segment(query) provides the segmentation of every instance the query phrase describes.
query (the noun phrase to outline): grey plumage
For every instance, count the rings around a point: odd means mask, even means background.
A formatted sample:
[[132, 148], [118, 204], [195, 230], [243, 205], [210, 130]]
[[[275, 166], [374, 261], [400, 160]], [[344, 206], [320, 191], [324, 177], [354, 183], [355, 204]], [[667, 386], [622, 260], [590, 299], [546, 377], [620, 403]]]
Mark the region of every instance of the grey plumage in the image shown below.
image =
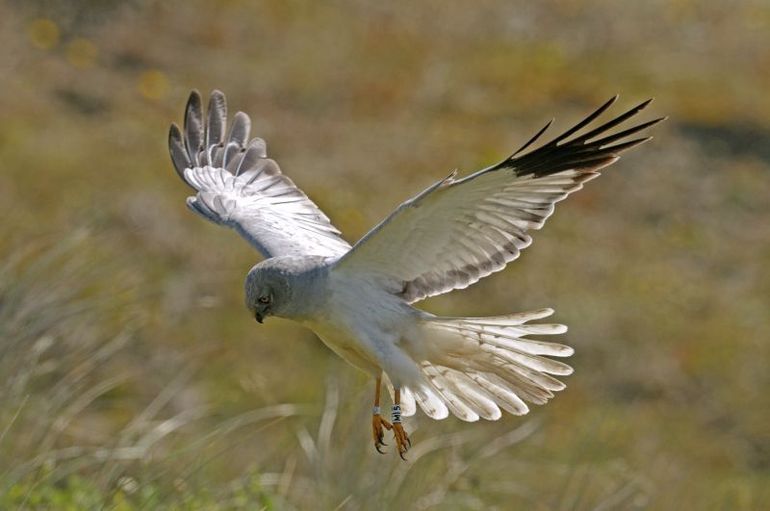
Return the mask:
[[413, 414], [418, 404], [429, 417], [441, 419], [452, 413], [463, 420], [498, 419], [502, 409], [513, 414], [528, 413], [527, 403], [543, 404], [566, 386], [555, 377], [571, 374], [572, 367], [552, 357], [568, 357], [574, 352], [569, 346], [528, 338], [566, 333], [564, 325], [532, 323], [552, 315], [551, 308], [488, 318], [445, 318], [426, 313], [409, 305], [427, 297], [465, 287], [504, 267], [532, 242], [529, 231], [540, 229], [558, 203], [619, 158], [619, 154], [649, 139], [632, 137], [663, 119], [648, 121], [615, 133], [609, 131], [638, 114], [649, 104], [649, 100], [591, 130], [586, 128], [615, 102], [615, 97], [567, 131], [542, 146], [525, 152], [542, 136], [550, 123], [506, 160], [458, 180], [454, 173], [402, 204], [351, 248], [319, 208], [267, 157], [265, 140], [249, 137], [251, 122], [247, 115], [237, 112], [228, 133], [226, 102], [222, 92], [213, 91], [205, 119], [200, 95], [193, 91], [186, 107], [184, 130], [172, 125], [169, 135], [169, 151], [177, 172], [197, 193], [187, 201], [189, 208], [208, 220], [235, 229], [268, 259], [254, 266], [245, 280], [246, 305], [259, 322], [271, 315], [292, 319], [314, 330], [329, 347], [348, 362], [375, 377], [384, 373], [387, 387], [400, 389], [404, 416]]
[[184, 181], [198, 192], [196, 196], [189, 198], [187, 202], [189, 208], [212, 222], [233, 228], [266, 257], [285, 255], [339, 255], [346, 252], [350, 247], [326, 216], [290, 179], [282, 174], [276, 162], [267, 158], [265, 140], [255, 138], [247, 142], [251, 123], [247, 115], [240, 112], [236, 114], [228, 138], [224, 139], [227, 112], [225, 97], [220, 91], [213, 91], [209, 102], [208, 123], [204, 125], [201, 97], [193, 90], [186, 108], [184, 134], [174, 123], [169, 130], [169, 149], [176, 171]]
[[[494, 272], [501, 270], [533, 241], [527, 231], [540, 229], [554, 210], [554, 205], [599, 175], [599, 170], [615, 162], [622, 152], [646, 141], [651, 137], [620, 141], [664, 119], [660, 118], [633, 127], [620, 133], [599, 138], [612, 128], [640, 112], [649, 104], [649, 100], [589, 132], [570, 138], [609, 108], [616, 101], [617, 95], [575, 126], [538, 149], [518, 155], [542, 135], [550, 123], [518, 151], [502, 162], [459, 180], [452, 174], [403, 204], [373, 230], [366, 234], [340, 262], [340, 267], [356, 266], [358, 257], [364, 260], [369, 270], [390, 277], [402, 290], [401, 296], [410, 303], [455, 289], [461, 289]], [[418, 229], [426, 235], [417, 237], [411, 234]]]

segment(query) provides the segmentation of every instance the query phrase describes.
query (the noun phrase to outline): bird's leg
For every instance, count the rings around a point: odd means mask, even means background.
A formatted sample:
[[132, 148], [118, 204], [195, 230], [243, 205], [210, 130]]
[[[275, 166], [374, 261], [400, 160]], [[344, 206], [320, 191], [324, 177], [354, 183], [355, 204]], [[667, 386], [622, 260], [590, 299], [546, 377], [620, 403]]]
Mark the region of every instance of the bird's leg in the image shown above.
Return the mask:
[[400, 388], [395, 388], [394, 403], [392, 409], [392, 425], [396, 444], [400, 457], [404, 460], [406, 460], [404, 456], [411, 446], [411, 442], [401, 423]]
[[384, 454], [380, 447], [387, 445], [384, 442], [384, 433], [383, 429], [392, 430], [392, 425], [387, 420], [383, 419], [380, 413], [381, 376], [376, 377], [376, 386], [372, 420], [373, 436], [375, 448], [380, 454]]

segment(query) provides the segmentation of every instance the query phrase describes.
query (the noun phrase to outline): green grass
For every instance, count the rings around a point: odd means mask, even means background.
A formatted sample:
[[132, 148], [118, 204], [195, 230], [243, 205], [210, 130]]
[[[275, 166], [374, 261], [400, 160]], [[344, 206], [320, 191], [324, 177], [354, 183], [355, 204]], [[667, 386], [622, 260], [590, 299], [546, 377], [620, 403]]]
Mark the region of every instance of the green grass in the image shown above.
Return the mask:
[[[770, 311], [770, 200], [770, 101], [767, 90], [770, 55], [770, 11], [764, 3], [676, 2], [480, 2], [472, 9], [463, 3], [285, 2], [137, 2], [18, 2], [0, 6], [0, 108], [0, 216], [0, 509], [537, 509], [763, 509], [770, 506], [770, 409], [767, 405]], [[554, 114], [562, 128], [619, 91], [623, 107], [655, 95], [649, 116], [670, 115], [653, 139], [562, 205], [522, 257], [503, 272], [461, 292], [428, 301], [425, 308], [446, 314], [494, 314], [550, 306], [571, 329], [565, 340], [577, 349], [567, 390], [531, 416], [470, 425], [455, 421], [407, 420], [415, 445], [408, 463], [374, 453], [369, 437], [370, 382], [328, 352], [312, 334], [288, 322], [272, 321], [258, 328], [242, 306], [242, 278], [258, 256], [236, 236], [191, 215], [184, 207], [185, 187], [173, 173], [164, 145], [169, 121], [179, 122], [191, 87], [226, 91], [232, 108], [252, 113], [254, 132], [268, 141], [270, 154], [353, 241], [399, 203], [455, 168], [467, 172], [503, 158]]]

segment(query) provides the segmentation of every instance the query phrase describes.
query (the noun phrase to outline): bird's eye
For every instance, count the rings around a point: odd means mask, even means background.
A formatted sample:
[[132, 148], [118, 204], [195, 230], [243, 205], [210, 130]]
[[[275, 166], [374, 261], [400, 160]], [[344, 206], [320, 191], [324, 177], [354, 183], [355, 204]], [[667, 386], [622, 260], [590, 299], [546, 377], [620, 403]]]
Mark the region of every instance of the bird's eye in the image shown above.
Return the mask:
[[266, 304], [270, 302], [270, 297], [268, 296], [262, 296], [258, 298], [258, 302], [262, 304]]

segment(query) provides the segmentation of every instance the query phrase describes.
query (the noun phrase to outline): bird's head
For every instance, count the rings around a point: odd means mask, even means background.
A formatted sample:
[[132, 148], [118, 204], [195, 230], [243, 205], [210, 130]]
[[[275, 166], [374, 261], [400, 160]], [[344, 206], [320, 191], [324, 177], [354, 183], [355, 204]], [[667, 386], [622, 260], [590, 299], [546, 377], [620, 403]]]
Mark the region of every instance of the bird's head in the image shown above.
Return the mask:
[[267, 316], [281, 316], [290, 300], [290, 289], [288, 276], [282, 268], [273, 264], [271, 260], [267, 260], [255, 265], [249, 272], [245, 280], [246, 305], [256, 320], [261, 324]]

